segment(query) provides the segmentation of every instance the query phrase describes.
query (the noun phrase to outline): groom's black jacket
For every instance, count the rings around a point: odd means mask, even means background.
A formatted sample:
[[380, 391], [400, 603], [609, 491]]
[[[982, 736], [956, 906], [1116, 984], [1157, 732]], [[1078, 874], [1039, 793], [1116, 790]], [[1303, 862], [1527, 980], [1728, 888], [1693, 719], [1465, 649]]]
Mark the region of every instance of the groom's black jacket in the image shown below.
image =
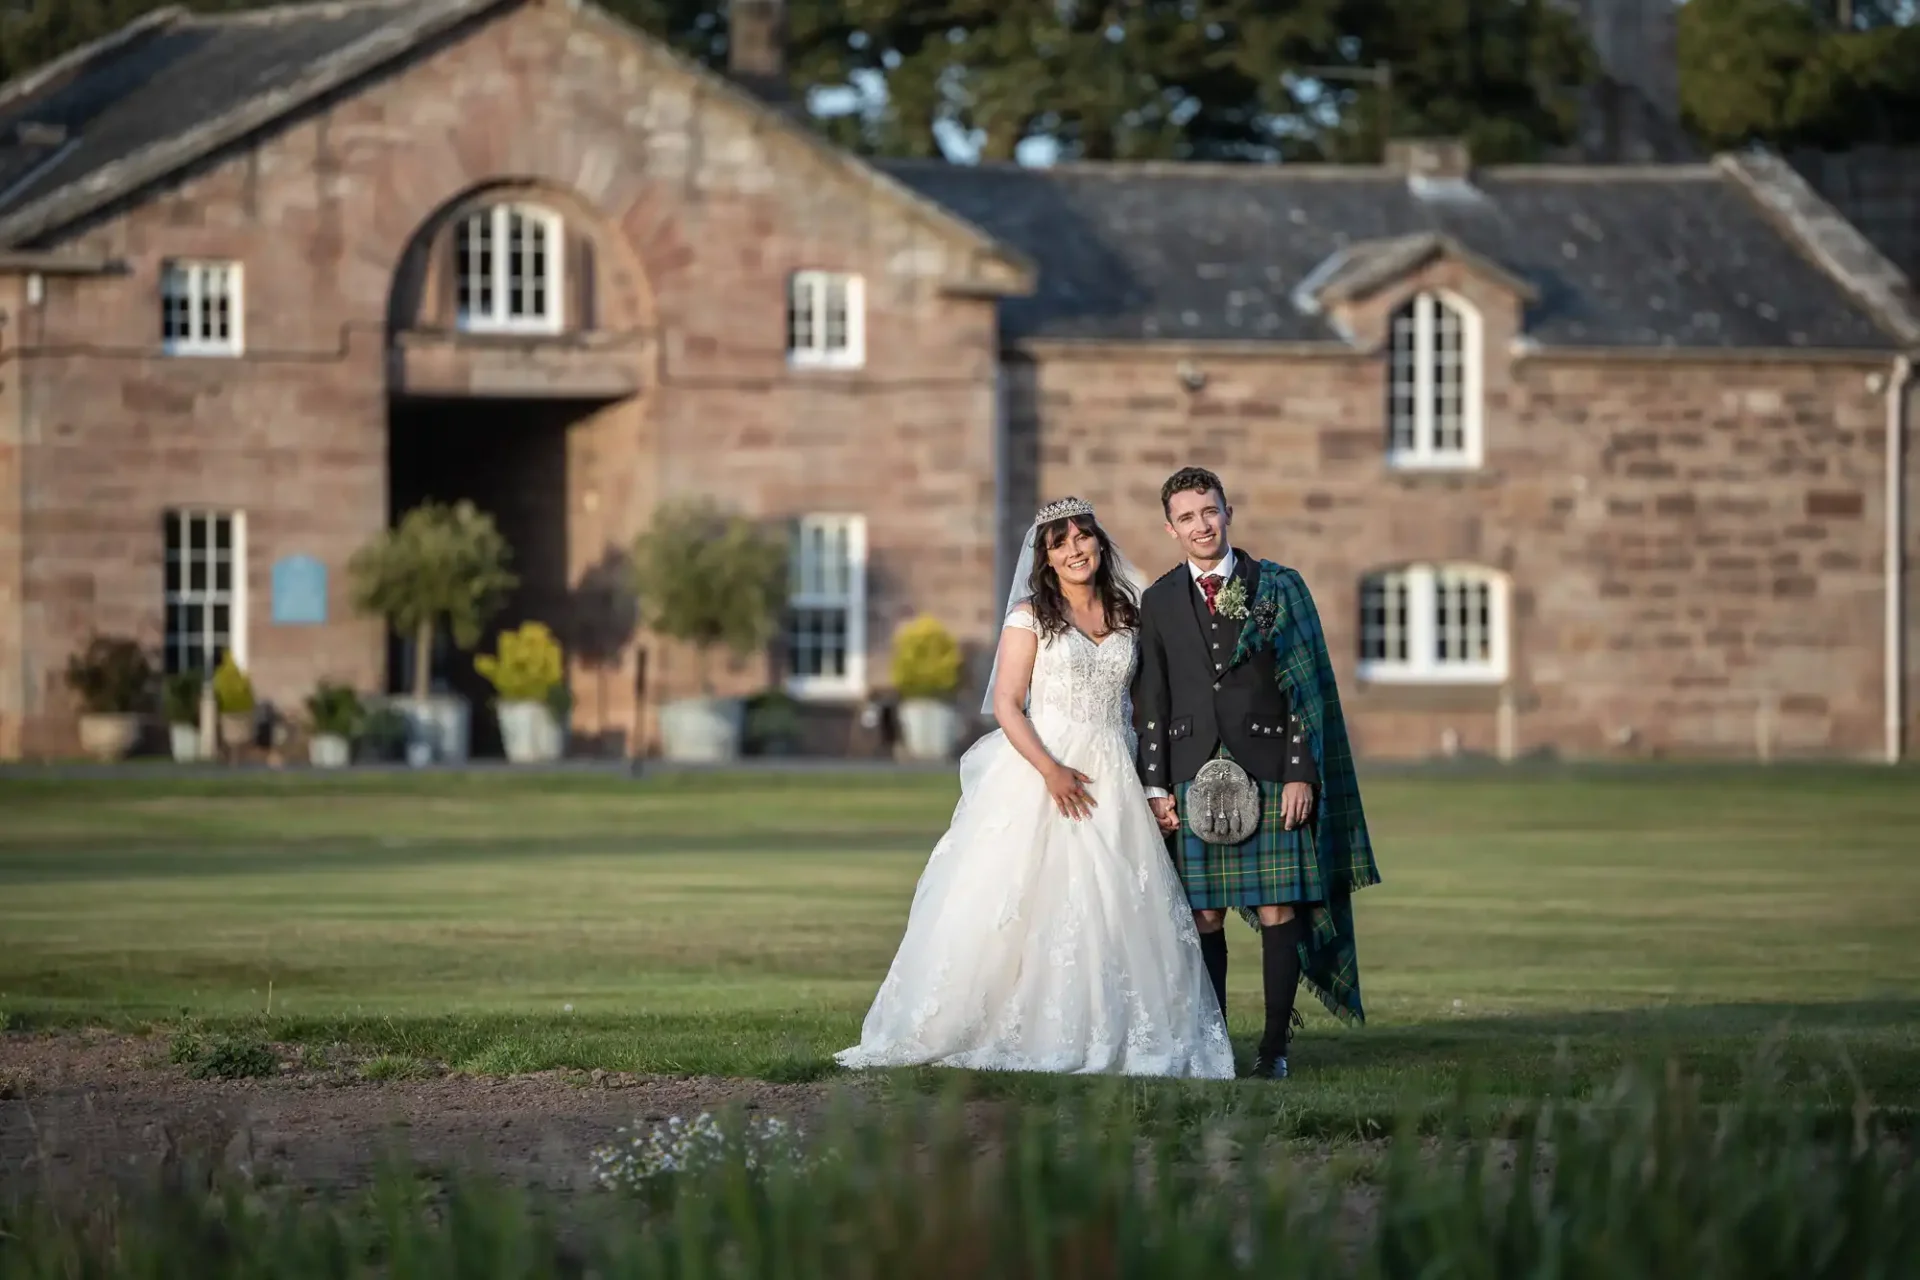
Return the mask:
[[[1211, 614], [1188, 565], [1184, 561], [1145, 590], [1138, 637], [1139, 661], [1131, 692], [1138, 743], [1138, 767], [1142, 784], [1172, 790], [1176, 784], [1191, 780], [1222, 743], [1251, 778], [1270, 783], [1317, 782], [1317, 771], [1292, 718], [1288, 699], [1276, 683], [1272, 648], [1261, 645], [1238, 665], [1231, 663], [1245, 621]], [[1233, 577], [1241, 582], [1250, 604], [1258, 581], [1259, 560], [1236, 547]]]

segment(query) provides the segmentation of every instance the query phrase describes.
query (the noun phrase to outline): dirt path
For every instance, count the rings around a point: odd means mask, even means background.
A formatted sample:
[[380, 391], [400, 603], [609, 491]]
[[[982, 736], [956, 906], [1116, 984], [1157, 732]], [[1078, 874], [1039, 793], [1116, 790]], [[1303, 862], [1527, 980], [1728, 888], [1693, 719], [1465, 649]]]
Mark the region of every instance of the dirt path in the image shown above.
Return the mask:
[[620, 1126], [740, 1105], [807, 1124], [822, 1114], [831, 1093], [827, 1085], [779, 1085], [739, 1079], [652, 1078], [605, 1073], [545, 1073], [509, 1078], [454, 1076], [372, 1082], [356, 1077], [351, 1063], [331, 1055], [327, 1067], [308, 1067], [306, 1056], [282, 1045], [277, 1076], [250, 1080], [197, 1080], [169, 1060], [166, 1040], [103, 1033], [0, 1036], [0, 1195], [37, 1183], [71, 1189], [108, 1177], [149, 1172], [164, 1161], [215, 1159], [257, 1178], [304, 1187], [366, 1186], [384, 1158], [401, 1150], [428, 1168], [481, 1165], [524, 1185], [565, 1193], [588, 1187], [592, 1148], [615, 1140]]
[[[549, 1072], [513, 1077], [480, 1077], [443, 1073], [420, 1079], [369, 1081], [369, 1060], [276, 1044], [277, 1074], [254, 1080], [193, 1079], [186, 1067], [170, 1062], [168, 1039], [94, 1031], [50, 1034], [0, 1033], [0, 1199], [39, 1189], [62, 1199], [88, 1196], [108, 1182], [150, 1186], [156, 1171], [168, 1165], [202, 1171], [216, 1165], [251, 1180], [306, 1191], [348, 1192], [369, 1186], [386, 1160], [400, 1154], [428, 1173], [477, 1168], [539, 1192], [571, 1197], [591, 1189], [593, 1148], [618, 1141], [621, 1127], [737, 1106], [813, 1128], [823, 1123], [837, 1098], [865, 1093], [856, 1083], [775, 1084], [745, 1079], [645, 1077], [603, 1072]], [[999, 1148], [1000, 1103], [971, 1103], [967, 1123], [975, 1149], [984, 1155]], [[1373, 1220], [1377, 1191], [1353, 1185], [1341, 1192], [1350, 1231], [1361, 1232]], [[1327, 1164], [1331, 1149], [1293, 1152], [1303, 1171]]]

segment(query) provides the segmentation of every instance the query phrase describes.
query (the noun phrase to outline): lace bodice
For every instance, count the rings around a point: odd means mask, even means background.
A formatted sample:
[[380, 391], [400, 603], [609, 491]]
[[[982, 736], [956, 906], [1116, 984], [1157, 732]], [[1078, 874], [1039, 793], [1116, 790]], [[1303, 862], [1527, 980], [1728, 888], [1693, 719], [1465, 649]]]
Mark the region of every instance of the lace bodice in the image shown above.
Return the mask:
[[1040, 637], [1027, 699], [1027, 713], [1038, 729], [1064, 722], [1110, 728], [1133, 739], [1130, 687], [1136, 658], [1136, 641], [1133, 631], [1117, 631], [1097, 643], [1076, 628], [1051, 638], [1041, 635], [1039, 625], [1028, 611], [1016, 608], [1007, 618], [1005, 626], [1029, 631]]

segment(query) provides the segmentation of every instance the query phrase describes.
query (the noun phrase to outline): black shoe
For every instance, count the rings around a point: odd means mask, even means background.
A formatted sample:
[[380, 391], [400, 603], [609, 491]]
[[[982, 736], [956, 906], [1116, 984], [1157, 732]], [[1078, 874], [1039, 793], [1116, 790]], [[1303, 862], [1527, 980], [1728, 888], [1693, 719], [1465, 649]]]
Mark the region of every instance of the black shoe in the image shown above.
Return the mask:
[[1257, 1058], [1250, 1078], [1278, 1080], [1286, 1079], [1289, 1073], [1288, 1062], [1286, 1056], [1272, 1057], [1263, 1054]]

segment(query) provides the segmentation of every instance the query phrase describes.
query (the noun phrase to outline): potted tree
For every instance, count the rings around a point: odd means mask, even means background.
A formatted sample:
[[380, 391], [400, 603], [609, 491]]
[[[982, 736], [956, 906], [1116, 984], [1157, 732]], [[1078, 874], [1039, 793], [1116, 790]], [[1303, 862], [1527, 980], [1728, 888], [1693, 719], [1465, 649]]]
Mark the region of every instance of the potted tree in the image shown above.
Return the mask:
[[219, 716], [219, 733], [222, 743], [232, 751], [252, 744], [255, 734], [256, 699], [250, 679], [240, 667], [229, 649], [223, 656], [211, 680]]
[[785, 544], [745, 518], [722, 513], [709, 503], [670, 505], [657, 511], [652, 527], [636, 541], [633, 557], [634, 582], [643, 618], [656, 634], [692, 645], [698, 653], [701, 695], [667, 702], [661, 709], [662, 749], [670, 760], [728, 761], [739, 755], [744, 719], [743, 700], [715, 696], [712, 667], [715, 651], [723, 647], [743, 658], [763, 648], [774, 634], [784, 602]]
[[564, 690], [564, 654], [550, 629], [534, 620], [499, 636], [496, 654], [481, 654], [475, 661], [476, 671], [492, 685], [498, 694], [497, 712], [505, 755], [513, 763], [546, 762], [564, 755], [566, 724], [556, 692]]
[[901, 627], [895, 636], [892, 657], [892, 681], [900, 699], [899, 720], [903, 755], [916, 760], [943, 760], [950, 757], [958, 740], [960, 724], [954, 698], [961, 681], [962, 655], [956, 639], [937, 619], [924, 614]]
[[306, 700], [310, 731], [308, 749], [310, 765], [317, 768], [340, 768], [349, 764], [352, 756], [352, 742], [365, 716], [359, 696], [351, 687], [322, 680]]
[[83, 704], [78, 727], [83, 752], [102, 761], [119, 761], [131, 753], [139, 739], [143, 713], [147, 708], [154, 678], [153, 668], [144, 650], [132, 639], [95, 635], [84, 650], [71, 656], [64, 676], [67, 684]]
[[169, 730], [170, 753], [175, 762], [186, 763], [199, 760], [201, 756], [199, 720], [204, 677], [199, 671], [183, 671], [167, 678], [164, 687], [164, 701]]
[[468, 501], [455, 504], [428, 503], [407, 512], [400, 522], [357, 552], [348, 565], [354, 606], [362, 614], [384, 618], [396, 632], [412, 638], [414, 654], [411, 695], [388, 703], [407, 716], [411, 733], [408, 752], [451, 763], [466, 759], [470, 741], [470, 707], [455, 693], [434, 693], [431, 678], [431, 657], [436, 633], [443, 624], [457, 648], [470, 652], [519, 580], [509, 569], [510, 550], [492, 518]]

